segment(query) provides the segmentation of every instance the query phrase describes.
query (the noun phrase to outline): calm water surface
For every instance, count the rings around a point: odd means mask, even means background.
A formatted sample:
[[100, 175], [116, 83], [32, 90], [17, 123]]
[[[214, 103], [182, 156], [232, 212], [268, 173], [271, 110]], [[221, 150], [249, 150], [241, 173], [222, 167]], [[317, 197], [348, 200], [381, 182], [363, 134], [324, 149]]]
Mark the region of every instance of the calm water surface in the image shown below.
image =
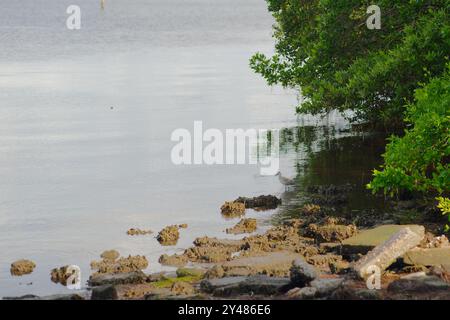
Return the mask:
[[[236, 222], [222, 220], [219, 210], [222, 203], [242, 195], [251, 196], [270, 193], [280, 195], [284, 190], [275, 177], [260, 177], [257, 166], [174, 166], [170, 160], [171, 132], [178, 128], [192, 129], [194, 120], [202, 120], [205, 128], [279, 128], [316, 123], [314, 118], [296, 119], [293, 106], [298, 102], [295, 93], [269, 87], [248, 68], [248, 59], [256, 50], [270, 54], [273, 46], [271, 35], [273, 21], [263, 0], [108, 0], [102, 12], [99, 2], [92, 0], [0, 0], [0, 296], [65, 292], [66, 288], [49, 282], [51, 268], [77, 263], [82, 269], [83, 280], [88, 280], [90, 261], [96, 259], [103, 250], [115, 248], [123, 255], [144, 254], [150, 261], [149, 272], [162, 269], [157, 261], [160, 254], [180, 252], [200, 235], [224, 236], [224, 230]], [[189, 229], [181, 231], [181, 238], [176, 247], [161, 247], [153, 236], [129, 237], [125, 231], [132, 226], [157, 231], [168, 224], [188, 223]], [[295, 176], [298, 163], [306, 160], [307, 150], [291, 147], [282, 152], [281, 167], [285, 175]], [[9, 264], [20, 257], [36, 261], [37, 267], [30, 276], [10, 277]], [[66, 8], [76, 2], [82, 9], [82, 30], [70, 31], [65, 28]], [[248, 216], [267, 221], [274, 212], [258, 213], [249, 212]], [[338, 118], [338, 128], [346, 124]], [[324, 147], [317, 143], [317, 151]]]

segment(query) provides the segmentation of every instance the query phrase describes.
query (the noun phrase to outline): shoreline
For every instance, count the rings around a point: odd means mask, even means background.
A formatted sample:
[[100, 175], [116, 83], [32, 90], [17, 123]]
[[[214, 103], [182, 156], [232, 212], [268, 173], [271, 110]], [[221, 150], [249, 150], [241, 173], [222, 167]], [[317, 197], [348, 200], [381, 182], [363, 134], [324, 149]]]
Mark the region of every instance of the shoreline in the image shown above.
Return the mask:
[[[174, 272], [146, 274], [141, 271], [149, 264], [143, 256], [120, 257], [118, 252], [111, 257], [103, 256], [99, 262], [106, 268], [91, 275], [88, 287], [80, 293], [56, 295], [41, 297], [30, 295], [2, 299], [139, 299], [220, 299], [225, 298], [244, 299], [398, 299], [419, 298], [450, 299], [449, 269], [447, 265], [420, 265], [404, 263], [404, 251], [401, 258], [389, 263], [381, 278], [381, 290], [371, 290], [367, 288], [364, 278], [355, 276], [355, 264], [371, 251], [374, 247], [361, 251], [362, 244], [352, 243], [352, 239], [374, 230], [387, 227], [392, 228], [389, 234], [381, 232], [377, 240], [380, 246], [405, 228], [396, 224], [385, 224], [391, 221], [377, 221], [373, 227], [358, 227], [344, 218], [330, 216], [319, 204], [305, 204], [298, 218], [285, 220], [279, 225], [272, 225], [263, 233], [255, 233], [256, 221], [248, 225], [242, 222], [255, 219], [245, 219], [245, 210], [264, 211], [282, 205], [275, 196], [264, 196], [256, 199], [270, 200], [269, 207], [255, 206], [256, 200], [249, 205], [243, 197], [230, 202], [240, 204], [236, 214], [242, 218], [233, 229], [246, 236], [239, 240], [211, 238], [207, 236], [195, 239], [193, 246], [186, 248], [182, 254], [162, 255], [158, 261], [163, 265], [179, 268]], [[407, 224], [412, 228], [423, 228], [420, 240], [411, 251], [450, 253], [450, 245], [446, 236], [432, 235], [421, 226]], [[330, 186], [335, 196], [349, 191], [346, 187]], [[311, 275], [305, 279], [305, 267]], [[315, 188], [317, 195], [324, 192]], [[300, 273], [300, 282], [297, 268]]]

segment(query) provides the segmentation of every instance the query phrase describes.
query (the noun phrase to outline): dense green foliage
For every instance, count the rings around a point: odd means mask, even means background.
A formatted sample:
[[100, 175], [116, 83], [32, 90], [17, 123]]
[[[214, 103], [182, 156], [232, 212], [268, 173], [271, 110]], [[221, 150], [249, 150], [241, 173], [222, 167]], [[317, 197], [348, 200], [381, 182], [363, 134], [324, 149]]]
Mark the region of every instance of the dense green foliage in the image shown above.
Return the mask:
[[[391, 195], [402, 190], [428, 192], [444, 194], [449, 191], [450, 176], [449, 165], [449, 114], [450, 104], [448, 67], [450, 47], [450, 0], [380, 0], [374, 1], [352, 0], [266, 0], [276, 22], [274, 36], [276, 40], [275, 54], [270, 58], [258, 52], [251, 59], [250, 64], [253, 70], [262, 75], [270, 85], [277, 84], [300, 89], [305, 101], [296, 108], [299, 113], [324, 114], [332, 110], [350, 111], [352, 121], [367, 121], [390, 128], [399, 126], [407, 128], [403, 137], [392, 136], [384, 155], [385, 163], [380, 171], [375, 170], [374, 179], [369, 186], [374, 190], [382, 190]], [[381, 8], [381, 29], [370, 30], [365, 22], [371, 14], [366, 11], [372, 3]]]
[[450, 71], [442, 77], [433, 79], [429, 84], [415, 92], [416, 102], [408, 106], [405, 119], [412, 127], [406, 129], [403, 137], [392, 137], [384, 155], [384, 165], [382, 171], [375, 170], [373, 182], [368, 186], [374, 190], [383, 189], [391, 194], [398, 192], [400, 189], [424, 191], [436, 191], [440, 193], [450, 190], [450, 169], [449, 165], [450, 149]]
[[354, 118], [392, 124], [401, 123], [405, 103], [412, 102], [414, 90], [419, 84], [443, 73], [450, 49], [449, 0], [379, 0], [375, 2], [381, 9], [381, 19], [382, 25], [380, 30], [369, 30], [366, 25], [366, 19], [370, 16], [365, 12], [372, 1], [352, 0], [341, 1], [331, 0], [267, 0], [270, 10], [275, 18], [276, 54], [272, 57], [267, 57], [259, 52], [251, 58], [251, 67], [271, 84], [281, 84], [287, 87], [299, 87], [306, 101], [296, 109], [301, 113], [323, 113], [335, 109], [342, 111], [353, 110]]

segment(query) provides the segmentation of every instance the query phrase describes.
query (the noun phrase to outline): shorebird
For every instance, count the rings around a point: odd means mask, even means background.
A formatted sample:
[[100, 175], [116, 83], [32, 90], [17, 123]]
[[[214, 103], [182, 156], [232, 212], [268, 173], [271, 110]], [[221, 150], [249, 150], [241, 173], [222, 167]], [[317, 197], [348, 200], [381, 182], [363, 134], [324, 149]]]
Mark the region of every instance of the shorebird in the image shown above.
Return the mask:
[[101, 9], [104, 10], [105, 6], [105, 0], [101, 0]]
[[282, 176], [281, 172], [279, 170], [278, 173], [275, 175], [278, 176], [280, 183], [284, 185], [285, 186], [285, 190], [288, 190], [290, 186], [296, 185], [294, 179], [292, 179]]

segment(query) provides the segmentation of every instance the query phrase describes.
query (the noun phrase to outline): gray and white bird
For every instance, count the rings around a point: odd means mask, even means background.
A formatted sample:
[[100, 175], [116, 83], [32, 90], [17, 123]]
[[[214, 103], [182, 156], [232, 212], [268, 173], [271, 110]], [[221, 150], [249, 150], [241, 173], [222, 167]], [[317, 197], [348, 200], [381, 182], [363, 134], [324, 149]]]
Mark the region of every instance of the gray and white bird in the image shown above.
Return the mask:
[[282, 176], [281, 172], [279, 170], [278, 173], [275, 175], [278, 176], [280, 183], [284, 185], [286, 190], [290, 189], [288, 188], [295, 185], [295, 183], [294, 179], [292, 179]]

